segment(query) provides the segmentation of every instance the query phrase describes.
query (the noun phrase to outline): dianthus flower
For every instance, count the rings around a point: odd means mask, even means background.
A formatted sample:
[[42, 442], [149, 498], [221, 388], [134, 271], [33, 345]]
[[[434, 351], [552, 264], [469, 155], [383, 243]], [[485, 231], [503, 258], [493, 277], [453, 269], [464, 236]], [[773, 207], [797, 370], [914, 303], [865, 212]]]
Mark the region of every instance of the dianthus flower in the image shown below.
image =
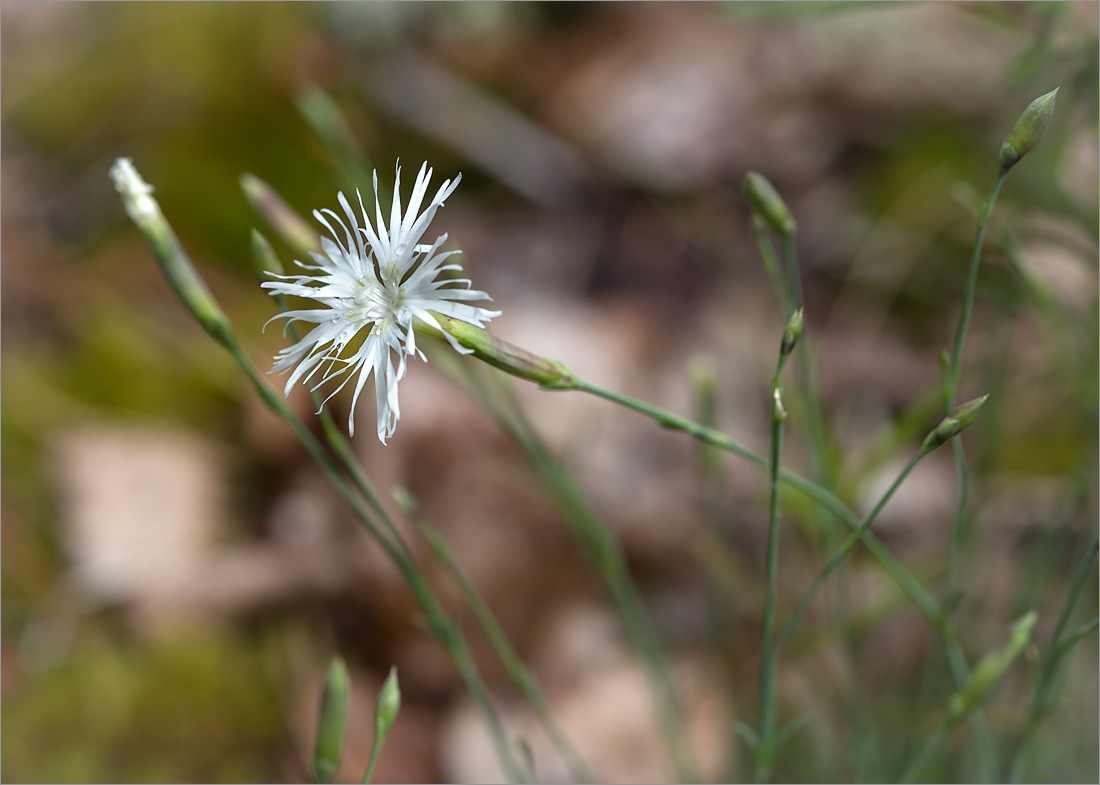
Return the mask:
[[[342, 192], [337, 196], [348, 223], [331, 210], [313, 211], [314, 216], [334, 237], [321, 237], [321, 253], [310, 253], [314, 264], [295, 263], [308, 272], [303, 275], [271, 275], [279, 280], [261, 283], [273, 295], [291, 295], [313, 299], [324, 307], [289, 311], [274, 317], [316, 324], [301, 340], [277, 353], [272, 371], [285, 372], [293, 367], [284, 392], [286, 396], [297, 382], [320, 377], [313, 390], [337, 378], [344, 377], [324, 402], [356, 377], [348, 426], [353, 435], [355, 404], [370, 375], [374, 374], [377, 405], [377, 434], [383, 443], [393, 434], [399, 417], [398, 383], [406, 374], [406, 357], [410, 354], [426, 359], [416, 345], [413, 323], [416, 318], [443, 332], [433, 313], [480, 327], [501, 313], [470, 305], [467, 301], [492, 300], [486, 293], [471, 289], [469, 279], [438, 276], [446, 271], [461, 271], [461, 265], [445, 262], [460, 251], [438, 251], [448, 237], [444, 233], [431, 245], [419, 243], [439, 207], [457, 186], [461, 176], [444, 182], [423, 212], [419, 213], [433, 171], [422, 165], [407, 208], [402, 215], [400, 200], [400, 166], [397, 170], [389, 227], [385, 224], [376, 201], [373, 227], [357, 190], [363, 227]], [[444, 332], [451, 346], [462, 354], [470, 352]], [[374, 188], [377, 195], [378, 181], [375, 171]]]

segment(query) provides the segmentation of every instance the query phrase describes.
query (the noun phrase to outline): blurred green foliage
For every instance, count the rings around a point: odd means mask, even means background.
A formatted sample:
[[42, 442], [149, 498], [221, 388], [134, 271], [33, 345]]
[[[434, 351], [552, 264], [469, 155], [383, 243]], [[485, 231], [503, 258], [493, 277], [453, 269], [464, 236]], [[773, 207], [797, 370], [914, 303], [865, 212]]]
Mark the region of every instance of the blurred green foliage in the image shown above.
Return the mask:
[[4, 780], [23, 782], [263, 782], [285, 778], [285, 725], [278, 689], [269, 677], [261, 648], [228, 635], [206, 632], [201, 635], [180, 635], [167, 642], [137, 644], [100, 632], [78, 642], [64, 663], [47, 668], [25, 687], [6, 697], [2, 730]]

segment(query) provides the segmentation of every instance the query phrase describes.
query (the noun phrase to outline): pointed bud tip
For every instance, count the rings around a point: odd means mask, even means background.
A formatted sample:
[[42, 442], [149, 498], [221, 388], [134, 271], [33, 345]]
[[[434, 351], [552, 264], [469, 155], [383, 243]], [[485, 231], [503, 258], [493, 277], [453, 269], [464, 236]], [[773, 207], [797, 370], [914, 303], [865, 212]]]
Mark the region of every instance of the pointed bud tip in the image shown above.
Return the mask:
[[784, 237], [791, 237], [797, 230], [797, 224], [787, 205], [773, 185], [765, 176], [753, 171], [748, 171], [743, 181], [743, 194], [753, 212], [763, 218], [773, 231]]
[[797, 344], [802, 332], [803, 326], [803, 309], [800, 308], [793, 313], [784, 331], [781, 346], [781, 354], [784, 356], [789, 356]]
[[1005, 171], [1014, 165], [1034, 147], [1053, 114], [1060, 86], [1037, 98], [1029, 104], [1017, 121], [1001, 150], [1000, 164]]

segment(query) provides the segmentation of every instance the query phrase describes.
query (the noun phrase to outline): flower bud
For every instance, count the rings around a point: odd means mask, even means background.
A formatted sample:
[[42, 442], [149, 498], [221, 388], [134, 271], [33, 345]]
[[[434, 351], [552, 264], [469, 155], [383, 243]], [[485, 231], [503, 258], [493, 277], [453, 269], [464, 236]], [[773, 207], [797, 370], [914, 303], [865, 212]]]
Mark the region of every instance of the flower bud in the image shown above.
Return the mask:
[[269, 274], [280, 275], [284, 274], [284, 268], [267, 238], [257, 230], [253, 229], [251, 235], [251, 254], [254, 272], [261, 281], [269, 280]]
[[229, 321], [198, 274], [152, 195], [153, 187], [146, 183], [128, 158], [118, 158], [111, 168], [109, 174], [128, 214], [151, 249], [167, 281], [207, 333], [224, 346], [230, 345], [232, 337]]
[[1017, 121], [1001, 150], [1000, 163], [1002, 170], [1008, 170], [1020, 160], [1035, 144], [1052, 116], [1055, 106], [1057, 93], [1060, 88], [1056, 89], [1032, 101]]
[[791, 237], [797, 230], [797, 224], [784, 201], [772, 184], [762, 175], [751, 171], [746, 174], [743, 183], [743, 194], [751, 209], [757, 214], [763, 217], [772, 230], [784, 237]]
[[978, 412], [988, 398], [988, 394], [962, 404], [950, 415], [942, 419], [940, 423], [929, 433], [922, 445], [920, 452], [921, 457], [926, 455], [944, 444], [974, 422]]
[[390, 671], [379, 693], [375, 710], [375, 724], [376, 744], [380, 745], [392, 727], [400, 710], [401, 696], [396, 667], [394, 665]]
[[281, 239], [295, 251], [304, 257], [321, 250], [318, 233], [292, 208], [282, 198], [270, 185], [249, 173], [244, 173], [240, 179], [240, 184], [251, 206], [262, 217]]
[[312, 771], [314, 780], [319, 783], [327, 783], [331, 781], [339, 765], [346, 730], [348, 701], [350, 689], [350, 677], [341, 657], [335, 657], [330, 665], [322, 695]]
[[784, 332], [781, 344], [781, 355], [785, 357], [790, 355], [797, 344], [802, 332], [803, 322], [803, 309], [799, 308], [793, 313]]
[[414, 329], [418, 332], [447, 340], [453, 346], [462, 347], [479, 359], [514, 376], [535, 382], [547, 389], [571, 389], [576, 383], [576, 376], [558, 361], [538, 356], [493, 336], [482, 328], [432, 312], [433, 316], [442, 330], [419, 320], [414, 323]]
[[1013, 624], [1008, 640], [1002, 648], [986, 654], [977, 665], [966, 684], [951, 697], [949, 705], [948, 721], [953, 724], [964, 720], [978, 703], [1001, 678], [1015, 659], [1026, 647], [1031, 639], [1037, 618], [1037, 611], [1031, 610]]

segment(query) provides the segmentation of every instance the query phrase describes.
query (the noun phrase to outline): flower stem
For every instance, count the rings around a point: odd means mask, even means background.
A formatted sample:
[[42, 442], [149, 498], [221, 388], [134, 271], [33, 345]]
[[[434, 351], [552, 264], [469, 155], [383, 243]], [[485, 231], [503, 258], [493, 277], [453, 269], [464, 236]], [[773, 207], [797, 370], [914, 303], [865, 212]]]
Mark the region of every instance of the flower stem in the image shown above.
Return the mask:
[[650, 623], [637, 588], [633, 582], [625, 558], [619, 545], [572, 479], [551, 455], [526, 417], [514, 394], [501, 377], [491, 375], [498, 385], [498, 392], [506, 398], [509, 412], [482, 380], [463, 364], [456, 364], [464, 370], [467, 384], [501, 426], [524, 452], [528, 460], [562, 509], [572, 534], [583, 546], [611, 596], [632, 645], [643, 667], [657, 706], [657, 715], [677, 778], [684, 782], [699, 782], [700, 778], [688, 750], [684, 717], [665, 665], [658, 638]]
[[922, 769], [948, 738], [951, 728], [950, 724], [944, 722], [927, 741], [900, 779], [900, 783], [909, 783], [913, 782]]
[[[982, 248], [987, 227], [993, 213], [996, 201], [1008, 171], [1008, 167], [1000, 166], [990, 190], [979, 212], [977, 227], [971, 257], [966, 289], [944, 382], [944, 400], [945, 412], [950, 413], [956, 406], [962, 353], [975, 299]], [[961, 590], [958, 582], [961, 553], [966, 532], [966, 516], [969, 492], [969, 474], [961, 438], [955, 437], [950, 441], [956, 471], [957, 485], [948, 560], [948, 572], [943, 601], [944, 613], [950, 627], [952, 613], [959, 603]], [[979, 767], [983, 780], [990, 781], [996, 778], [995, 752], [990, 734], [986, 725], [983, 711], [973, 714], [970, 721], [975, 737]], [[954, 650], [949, 650], [949, 661], [956, 683], [964, 682], [968, 675], [965, 656], [957, 645]]]
[[[382, 531], [375, 520], [370, 516], [332, 458], [304, 424], [266, 382], [232, 336], [227, 347], [256, 389], [264, 403], [287, 422], [311, 455], [320, 465], [359, 522], [381, 546], [400, 571], [424, 610], [431, 630], [444, 646], [488, 725], [496, 751], [510, 779], [523, 783], [528, 778], [515, 758], [491, 699], [464, 639], [448, 618], [445, 611], [405, 550]], [[381, 518], [388, 519], [383, 510]]]
[[[655, 406], [577, 379], [572, 389], [591, 394], [646, 415], [665, 428], [682, 431], [705, 443], [732, 453], [761, 469], [770, 469], [769, 460], [758, 455], [721, 432], [704, 426]], [[862, 542], [880, 563], [889, 576], [926, 618], [944, 641], [948, 639], [945, 616], [935, 601], [924, 587], [871, 532], [864, 531], [861, 536]], [[833, 493], [792, 472], [781, 468], [779, 477], [782, 483], [810, 497], [852, 530], [858, 529], [860, 522], [854, 513]]]
[[778, 656], [782, 648], [789, 639], [805, 611], [824, 582], [849, 553], [854, 545], [865, 535], [883, 508], [923, 456], [919, 451], [908, 463], [873, 508], [843, 542], [818, 574], [810, 587], [800, 601], [790, 619], [778, 637], [774, 651], [774, 656]]
[[1098, 540], [1095, 534], [1074, 576], [1071, 588], [1051, 638], [1047, 655], [1042, 661], [1033, 696], [1025, 729], [1015, 748], [1015, 753], [1009, 769], [1008, 782], [1020, 782], [1025, 772], [1029, 749], [1036, 730], [1048, 711], [1050, 695], [1059, 666], [1064, 656], [1075, 643], [1096, 629], [1097, 620], [1093, 619], [1066, 637], [1066, 629], [1070, 619], [1085, 588], [1098, 552]]
[[775, 668], [777, 660], [772, 651], [775, 601], [778, 587], [779, 555], [778, 519], [780, 472], [784, 425], [787, 416], [782, 403], [782, 372], [790, 352], [781, 350], [772, 384], [771, 451], [769, 493], [769, 519], [766, 552], [766, 588], [762, 632], [758, 734], [760, 742], [756, 745], [755, 776], [756, 782], [765, 782], [770, 775], [775, 751], [775, 715], [774, 692]]
[[582, 783], [595, 781], [580, 755], [554, 717], [536, 679], [514, 649], [489, 606], [465, 572], [457, 562], [443, 537], [420, 512], [410, 510], [411, 516], [436, 555], [457, 583], [509, 676], [519, 689], [568, 767], [575, 781]]

